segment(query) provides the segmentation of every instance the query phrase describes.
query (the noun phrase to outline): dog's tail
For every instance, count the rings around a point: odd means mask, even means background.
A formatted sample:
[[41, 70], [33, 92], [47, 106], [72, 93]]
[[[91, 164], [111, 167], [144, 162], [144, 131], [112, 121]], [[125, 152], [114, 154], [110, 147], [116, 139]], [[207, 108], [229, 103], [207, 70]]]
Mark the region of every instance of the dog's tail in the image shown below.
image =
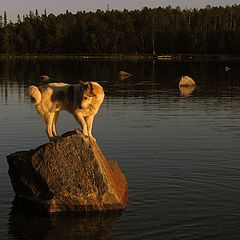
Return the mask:
[[27, 95], [31, 97], [34, 101], [34, 102], [36, 105], [41, 102], [42, 96], [41, 97], [41, 92], [40, 92], [38, 87], [32, 85], [28, 87], [27, 91]]

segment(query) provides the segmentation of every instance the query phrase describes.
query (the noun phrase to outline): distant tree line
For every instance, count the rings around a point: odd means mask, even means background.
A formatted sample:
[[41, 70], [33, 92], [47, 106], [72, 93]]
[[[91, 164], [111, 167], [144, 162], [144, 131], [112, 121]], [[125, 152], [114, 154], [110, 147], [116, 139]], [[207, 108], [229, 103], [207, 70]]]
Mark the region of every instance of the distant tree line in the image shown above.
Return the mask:
[[90, 12], [80, 11], [75, 14], [67, 11], [63, 14], [57, 15], [44, 13], [39, 15], [37, 10], [28, 14], [21, 19], [19, 14], [16, 23], [8, 22], [6, 11], [0, 18], [0, 53], [3, 54], [170, 54], [181, 53], [204, 54], [240, 54], [240, 5], [234, 5], [223, 7], [213, 7], [207, 6], [202, 9], [187, 9], [173, 8], [169, 6], [165, 8], [160, 7], [151, 9], [147, 8], [130, 11], [126, 10], [120, 11], [116, 10], [108, 11], [97, 10], [96, 12]]

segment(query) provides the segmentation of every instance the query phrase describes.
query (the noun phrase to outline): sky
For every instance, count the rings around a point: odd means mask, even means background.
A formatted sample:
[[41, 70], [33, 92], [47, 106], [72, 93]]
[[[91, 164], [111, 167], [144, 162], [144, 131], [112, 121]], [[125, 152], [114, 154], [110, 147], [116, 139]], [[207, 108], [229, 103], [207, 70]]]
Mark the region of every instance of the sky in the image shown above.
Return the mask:
[[141, 9], [146, 6], [149, 7], [165, 7], [169, 5], [173, 7], [180, 6], [182, 9], [187, 8], [203, 8], [207, 5], [214, 6], [223, 6], [236, 4], [240, 4], [240, 0], [197, 0], [160, 0], [0, 0], [0, 15], [3, 16], [3, 12], [6, 11], [8, 20], [15, 22], [18, 14], [20, 15], [20, 17], [29, 13], [29, 11], [34, 11], [38, 9], [39, 14], [42, 14], [46, 8], [48, 14], [51, 13], [57, 15], [61, 13], [65, 13], [67, 9], [74, 14], [78, 11], [95, 11], [98, 9], [106, 10], [109, 4], [109, 9], [116, 9], [121, 10], [125, 8], [130, 10], [137, 9]]

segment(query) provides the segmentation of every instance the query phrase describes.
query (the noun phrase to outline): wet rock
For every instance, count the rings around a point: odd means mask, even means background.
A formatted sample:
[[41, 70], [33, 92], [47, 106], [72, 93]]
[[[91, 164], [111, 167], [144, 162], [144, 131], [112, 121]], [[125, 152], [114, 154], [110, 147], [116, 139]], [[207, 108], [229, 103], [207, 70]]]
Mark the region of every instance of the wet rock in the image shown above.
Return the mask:
[[9, 174], [16, 196], [16, 204], [25, 207], [44, 212], [70, 212], [107, 211], [124, 209], [126, 205], [128, 196], [128, 190], [127, 181], [124, 175], [115, 161], [106, 159], [96, 142], [92, 141], [83, 135], [79, 129], [63, 134], [58, 140], [40, 146], [33, 150], [16, 152], [6, 157], [9, 165]]

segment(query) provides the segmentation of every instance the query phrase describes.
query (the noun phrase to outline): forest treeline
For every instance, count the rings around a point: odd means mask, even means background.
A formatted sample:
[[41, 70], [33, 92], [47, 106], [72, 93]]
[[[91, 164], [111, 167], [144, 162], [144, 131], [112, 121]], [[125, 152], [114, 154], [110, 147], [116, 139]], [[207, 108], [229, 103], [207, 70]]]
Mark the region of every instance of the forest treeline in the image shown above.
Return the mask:
[[22, 18], [18, 15], [16, 23], [8, 22], [7, 13], [0, 17], [0, 54], [112, 54], [175, 54], [179, 53], [200, 54], [240, 54], [240, 5], [232, 5], [234, 6], [216, 7], [207, 6], [202, 9], [187, 9], [173, 8], [169, 6], [164, 8], [143, 8], [142, 10], [122, 11], [115, 10], [107, 11], [98, 10], [95, 12], [90, 12], [80, 11], [75, 14], [67, 11], [63, 14], [57, 15], [44, 13], [38, 15], [38, 11], [32, 12]]

